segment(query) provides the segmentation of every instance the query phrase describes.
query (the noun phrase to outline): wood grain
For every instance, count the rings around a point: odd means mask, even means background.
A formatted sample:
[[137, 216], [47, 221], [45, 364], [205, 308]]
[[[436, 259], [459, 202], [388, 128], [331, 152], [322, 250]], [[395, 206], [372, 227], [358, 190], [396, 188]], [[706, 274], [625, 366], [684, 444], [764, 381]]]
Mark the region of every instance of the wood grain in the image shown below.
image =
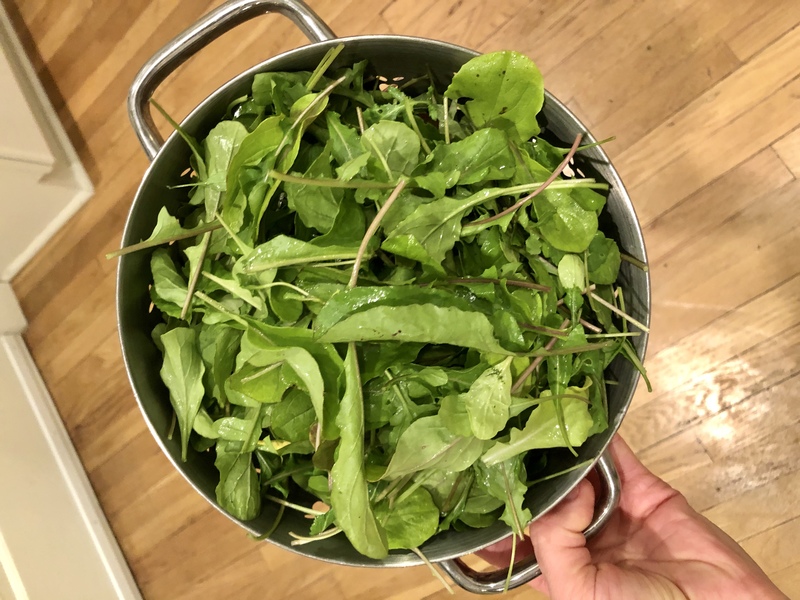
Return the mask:
[[[695, 506], [744, 545], [790, 597], [800, 597], [800, 498], [800, 414], [796, 400], [800, 363], [800, 208], [800, 4], [795, 0], [671, 0], [381, 0], [309, 0], [311, 5], [339, 35], [390, 33], [438, 38], [483, 51], [511, 48], [526, 53], [539, 63], [549, 89], [574, 109], [598, 137], [618, 136], [607, 148], [628, 187], [644, 227], [653, 281], [653, 326], [647, 364], [655, 392], [639, 389], [621, 430], [645, 463], [686, 495]], [[94, 197], [12, 282], [30, 324], [26, 338], [145, 598], [296, 598], [300, 597], [429, 599], [450, 597], [424, 568], [401, 570], [350, 569], [323, 565], [251, 540], [197, 495], [159, 451], [135, 406], [121, 360], [114, 315], [115, 264], [102, 256], [117, 246], [130, 203], [147, 162], [126, 121], [125, 96], [136, 71], [157, 49], [220, 1], [134, 0], [122, 4], [105, 0], [6, 0], [13, 22], [97, 190]], [[287, 20], [267, 15], [240, 27], [182, 66], [157, 91], [158, 100], [175, 116], [183, 116], [212, 90], [256, 62], [307, 42]], [[530, 589], [513, 592], [510, 597], [537, 598]]]

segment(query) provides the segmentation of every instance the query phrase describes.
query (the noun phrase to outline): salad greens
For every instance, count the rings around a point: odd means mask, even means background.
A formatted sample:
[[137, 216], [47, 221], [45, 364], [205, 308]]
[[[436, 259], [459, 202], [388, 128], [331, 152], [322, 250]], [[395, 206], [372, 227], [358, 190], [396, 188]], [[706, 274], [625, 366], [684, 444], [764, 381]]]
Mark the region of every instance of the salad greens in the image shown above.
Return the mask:
[[256, 74], [250, 94], [231, 103], [228, 113], [200, 143], [175, 126], [192, 149], [185, 202], [170, 212], [163, 207], [151, 237], [117, 254], [151, 247], [152, 304], [163, 320], [152, 333], [165, 358], [160, 372], [175, 413], [184, 461], [194, 452], [216, 452], [218, 504], [239, 520], [254, 519], [267, 501], [314, 515], [309, 532], [293, 532], [299, 545], [343, 533], [360, 553], [378, 559], [399, 548], [415, 550], [438, 531], [487, 526], [501, 519], [519, 535], [532, 516], [523, 504], [530, 482], [554, 448], [574, 449], [608, 426], [605, 367], [620, 354], [642, 369], [630, 340], [638, 323], [625, 313], [624, 297], [616, 282], [621, 260], [618, 245], [597, 228], [605, 202], [605, 183], [561, 173], [579, 149], [580, 135], [568, 149], [554, 143], [537, 119], [545, 98], [541, 75], [530, 59], [511, 51], [483, 55], [464, 64], [444, 91], [422, 78], [403, 85], [369, 73], [367, 61], [331, 70], [340, 47], [329, 52], [315, 72]]

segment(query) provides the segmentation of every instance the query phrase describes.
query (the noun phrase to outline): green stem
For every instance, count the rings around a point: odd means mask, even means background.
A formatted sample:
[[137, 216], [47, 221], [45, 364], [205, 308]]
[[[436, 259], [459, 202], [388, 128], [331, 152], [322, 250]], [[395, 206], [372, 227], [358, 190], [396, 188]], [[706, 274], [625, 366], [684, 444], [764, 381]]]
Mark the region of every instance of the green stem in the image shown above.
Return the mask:
[[445, 143], [448, 144], [450, 143], [449, 118], [449, 105], [448, 98], [445, 96], [443, 99], [444, 126], [444, 131]]
[[248, 327], [247, 321], [240, 316], [230, 312], [221, 304], [204, 293], [199, 291], [195, 291], [194, 295], [219, 312], [223, 313], [233, 320], [246, 327]]
[[198, 235], [213, 231], [224, 227], [219, 223], [211, 223], [186, 231], [183, 233], [172, 236], [143, 241], [106, 254], [106, 259], [112, 259], [138, 251], [178, 241], [195, 237]]
[[309, 92], [313, 91], [313, 87], [314, 87], [344, 48], [344, 44], [338, 44], [338, 45], [328, 50], [328, 51], [318, 65], [306, 84], [306, 88]]
[[267, 176], [283, 182], [301, 185], [308, 185], [312, 186], [349, 189], [393, 189], [397, 184], [358, 180], [342, 181], [337, 179], [327, 178], [313, 178], [293, 176], [286, 173], [282, 173], [272, 170], [268, 172]]
[[526, 483], [528, 487], [532, 486], [545, 481], [553, 479], [584, 467], [592, 463], [591, 459], [577, 464], [568, 468], [546, 476], [536, 479]]
[[264, 494], [264, 498], [278, 504], [312, 516], [320, 516], [325, 514], [324, 512], [302, 506], [268, 494]]
[[624, 253], [620, 253], [620, 257], [622, 260], [634, 265], [643, 271], [648, 273], [649, 269], [648, 264], [630, 255]]
[[623, 311], [619, 309], [593, 292], [590, 293], [592, 298], [616, 314], [632, 324], [638, 327], [645, 332], [649, 332], [649, 328]]
[[356, 286], [358, 278], [358, 273], [369, 242], [377, 231], [380, 224], [386, 214], [398, 197], [406, 185], [406, 180], [401, 180], [397, 185], [387, 200], [378, 212], [372, 221], [363, 238], [355, 258], [356, 260], [353, 266], [352, 274], [347, 287], [351, 289]]
[[188, 284], [186, 297], [181, 311], [180, 318], [184, 321], [191, 305], [192, 297], [201, 273], [203, 265], [209, 246], [211, 238], [211, 232], [206, 232], [201, 242], [200, 251], [195, 269], [192, 273]]
[[510, 207], [491, 217], [471, 223], [470, 225], [476, 226], [485, 224], [502, 218], [516, 211], [542, 192], [557, 179], [559, 175], [569, 163], [576, 152], [582, 138], [582, 134], [578, 133], [569, 152], [558, 166], [542, 185], [531, 193], [521, 199], [516, 203]]
[[410, 125], [418, 137], [420, 141], [422, 147], [427, 154], [431, 154], [431, 149], [421, 132], [414, 116], [411, 102], [408, 99], [404, 102], [406, 114], [409, 120]]
[[258, 536], [250, 535], [251, 539], [255, 541], [263, 541], [270, 538], [277, 528], [281, 520], [285, 510], [285, 506], [281, 505], [278, 510], [276, 517], [273, 522], [269, 529], [264, 533]]

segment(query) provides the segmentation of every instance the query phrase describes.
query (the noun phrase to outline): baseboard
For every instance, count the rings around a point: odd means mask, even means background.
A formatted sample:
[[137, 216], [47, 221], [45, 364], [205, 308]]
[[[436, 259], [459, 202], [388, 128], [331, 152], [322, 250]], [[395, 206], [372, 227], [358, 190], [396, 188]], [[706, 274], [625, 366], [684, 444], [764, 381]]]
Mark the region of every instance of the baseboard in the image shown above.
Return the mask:
[[40, 184], [64, 191], [63, 207], [45, 223], [40, 231], [0, 273], [0, 281], [10, 281], [19, 271], [78, 210], [93, 194], [93, 186], [43, 88], [30, 61], [15, 34], [8, 15], [0, 0], [0, 44], [22, 90], [38, 126], [52, 154], [53, 164], [49, 174], [42, 177]]
[[[16, 573], [30, 598], [115, 598], [121, 600], [141, 600], [141, 595], [89, 482], [88, 478], [25, 343], [19, 335], [0, 335], [0, 381], [4, 390], [0, 423], [0, 476], [5, 481], [19, 481], [20, 470], [27, 476], [21, 486], [29, 485], [31, 489], [10, 488], [0, 501], [0, 533], [4, 538], [11, 561], [11, 574]], [[51, 592], [44, 596], [42, 587], [49, 584]], [[36, 477], [31, 477], [31, 466], [37, 469]], [[31, 523], [32, 513], [36, 516], [36, 523]], [[58, 571], [68, 576], [55, 577]]]

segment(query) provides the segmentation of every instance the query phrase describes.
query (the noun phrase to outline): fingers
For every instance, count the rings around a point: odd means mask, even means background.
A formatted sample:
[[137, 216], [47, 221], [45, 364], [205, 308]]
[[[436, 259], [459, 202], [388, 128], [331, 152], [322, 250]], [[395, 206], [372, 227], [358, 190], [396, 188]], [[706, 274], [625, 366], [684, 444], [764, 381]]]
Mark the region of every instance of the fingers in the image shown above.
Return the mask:
[[534, 549], [553, 600], [568, 600], [576, 598], [592, 597], [596, 572], [582, 532], [590, 524], [594, 509], [594, 492], [590, 483], [584, 480], [580, 482], [567, 498], [548, 513], [533, 522], [530, 526], [530, 534]]

